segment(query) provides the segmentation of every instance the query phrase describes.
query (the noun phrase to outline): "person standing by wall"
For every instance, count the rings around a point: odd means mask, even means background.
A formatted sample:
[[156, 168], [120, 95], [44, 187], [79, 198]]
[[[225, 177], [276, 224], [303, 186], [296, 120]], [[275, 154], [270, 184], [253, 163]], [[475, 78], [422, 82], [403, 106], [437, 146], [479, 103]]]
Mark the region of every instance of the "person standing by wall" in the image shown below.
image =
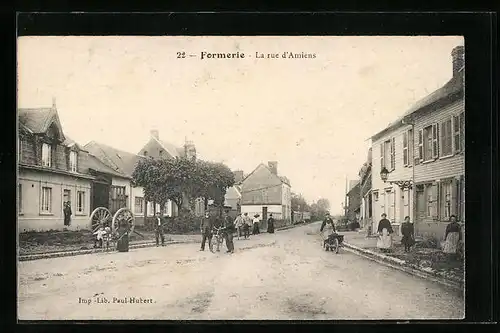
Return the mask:
[[159, 244], [159, 240], [161, 237], [161, 245], [164, 246], [164, 242], [163, 225], [163, 219], [160, 212], [156, 212], [155, 231], [156, 245], [158, 248]]
[[202, 239], [200, 251], [204, 251], [206, 242], [207, 238], [209, 243], [209, 248], [211, 244], [212, 232], [213, 225], [214, 227], [213, 219], [209, 212], [207, 211], [204, 218], [202, 219], [200, 227], [200, 231], [202, 235]]
[[270, 233], [274, 233], [274, 219], [271, 213], [270, 216], [268, 219], [267, 232]]
[[248, 213], [244, 213], [243, 222], [244, 222], [243, 226], [244, 238], [246, 239], [248, 238], [250, 233], [249, 232], [250, 228], [252, 225], [252, 220], [248, 215]]
[[253, 233], [251, 234], [255, 235], [260, 233], [259, 227], [259, 223], [260, 221], [258, 217], [259, 217], [259, 214], [255, 214], [257, 215], [254, 215], [253, 224]]
[[226, 209], [224, 216], [224, 224], [225, 238], [227, 249], [227, 253], [234, 253], [234, 249], [233, 234], [235, 230], [234, 228], [234, 224], [233, 220], [229, 214], [227, 213], [229, 213]]
[[404, 246], [405, 248], [405, 252], [409, 252], [411, 248], [411, 246], [413, 246], [415, 242], [414, 237], [414, 227], [412, 222], [411, 224], [410, 217], [406, 215], [405, 220], [401, 226], [402, 238], [401, 242]]
[[64, 219], [64, 224], [65, 226], [69, 226], [71, 221], [72, 210], [71, 209], [71, 205], [70, 201], [67, 201], [64, 205], [63, 209]]
[[377, 242], [377, 247], [383, 252], [387, 252], [391, 250], [392, 246], [392, 236], [393, 230], [390, 222], [387, 218], [387, 216], [384, 212], [381, 216], [382, 218], [379, 222], [378, 229], [377, 231], [379, 235], [379, 238]]
[[461, 226], [457, 221], [455, 215], [450, 215], [450, 222], [447, 226], [445, 232], [445, 242], [443, 252], [447, 254], [456, 255], [458, 254], [458, 246], [461, 239]]
[[234, 224], [237, 229], [237, 237], [239, 240], [242, 234], [244, 222], [242, 217], [241, 214], [242, 213], [239, 213], [234, 222]]

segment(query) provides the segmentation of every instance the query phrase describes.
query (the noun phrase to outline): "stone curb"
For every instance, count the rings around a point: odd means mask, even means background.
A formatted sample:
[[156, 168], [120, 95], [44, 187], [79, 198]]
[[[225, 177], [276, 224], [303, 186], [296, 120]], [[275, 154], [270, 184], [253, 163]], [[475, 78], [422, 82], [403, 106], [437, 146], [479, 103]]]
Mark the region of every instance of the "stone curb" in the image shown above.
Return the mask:
[[345, 249], [351, 252], [371, 260], [390, 267], [424, 279], [432, 281], [459, 291], [463, 291], [463, 282], [456, 278], [451, 278], [445, 277], [435, 272], [431, 269], [420, 268], [414, 265], [407, 264], [404, 260], [377, 253], [373, 251], [361, 248], [345, 242], [343, 244]]
[[[88, 254], [99, 253], [103, 253], [103, 251], [96, 250], [92, 249], [82, 250], [66, 251], [47, 253], [18, 256], [18, 261], [26, 261], [42, 259], [46, 259], [62, 257], [82, 255]], [[141, 248], [152, 247], [156, 246], [156, 242], [149, 242], [147, 243], [132, 244], [128, 247], [131, 249], [136, 249]], [[186, 240], [184, 241], [170, 241], [166, 242], [166, 245], [178, 244], [189, 243], [194, 243], [199, 241], [191, 240]], [[109, 253], [114, 252], [113, 250]]]

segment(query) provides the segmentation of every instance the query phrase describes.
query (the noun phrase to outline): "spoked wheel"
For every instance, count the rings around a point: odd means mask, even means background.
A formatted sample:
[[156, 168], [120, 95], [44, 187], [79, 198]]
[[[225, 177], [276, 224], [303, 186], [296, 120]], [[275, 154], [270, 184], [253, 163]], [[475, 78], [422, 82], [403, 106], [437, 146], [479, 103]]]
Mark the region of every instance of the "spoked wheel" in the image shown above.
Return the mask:
[[335, 251], [333, 252], [337, 253], [339, 252], [339, 242], [337, 238], [335, 238], [333, 242], [333, 244], [331, 248], [331, 251]]
[[96, 232], [99, 227], [108, 227], [111, 225], [112, 217], [110, 212], [107, 208], [103, 207], [97, 207], [92, 213], [90, 217], [91, 223], [92, 232]]
[[135, 225], [135, 219], [133, 214], [130, 209], [126, 208], [122, 208], [117, 211], [113, 217], [112, 224], [112, 228], [113, 232], [119, 229], [120, 224], [125, 222], [128, 224], [129, 228], [129, 234], [133, 233]]

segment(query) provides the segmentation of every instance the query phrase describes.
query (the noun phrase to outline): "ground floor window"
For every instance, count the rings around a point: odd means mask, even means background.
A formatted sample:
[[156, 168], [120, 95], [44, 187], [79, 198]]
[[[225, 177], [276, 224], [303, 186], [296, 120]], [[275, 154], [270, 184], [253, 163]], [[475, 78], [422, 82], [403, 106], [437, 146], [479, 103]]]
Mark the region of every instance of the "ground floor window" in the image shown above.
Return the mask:
[[44, 213], [51, 213], [52, 211], [52, 188], [48, 187], [42, 187], [41, 198], [41, 212]]
[[438, 188], [437, 184], [433, 183], [425, 184], [426, 209], [426, 215], [428, 218], [437, 219], [438, 217]]
[[135, 197], [135, 213], [138, 214], [143, 214], [144, 212], [144, 198], [140, 197]]
[[83, 214], [85, 210], [85, 192], [83, 191], [78, 191], [77, 194], [77, 213]]
[[23, 212], [23, 202], [22, 197], [23, 199], [22, 190], [22, 184], [19, 184], [18, 187], [18, 214], [22, 214]]

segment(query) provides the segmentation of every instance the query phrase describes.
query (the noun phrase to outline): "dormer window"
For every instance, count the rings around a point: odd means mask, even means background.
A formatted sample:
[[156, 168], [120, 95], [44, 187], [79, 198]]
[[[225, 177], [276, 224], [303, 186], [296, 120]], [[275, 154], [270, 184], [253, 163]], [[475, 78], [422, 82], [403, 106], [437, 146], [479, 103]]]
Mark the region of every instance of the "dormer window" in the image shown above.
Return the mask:
[[162, 157], [163, 157], [163, 154], [164, 152], [161, 148], [159, 151], [159, 156]]
[[144, 151], [143, 155], [146, 156], [148, 156], [148, 152], [146, 151]]
[[70, 151], [70, 171], [73, 172], [77, 173], [77, 165], [78, 163], [77, 156], [78, 158], [77, 153], [76, 151]]
[[52, 163], [51, 164], [52, 158], [52, 149], [51, 145], [47, 144], [48, 143], [43, 143], [42, 146], [42, 166], [45, 167], [51, 167]]

